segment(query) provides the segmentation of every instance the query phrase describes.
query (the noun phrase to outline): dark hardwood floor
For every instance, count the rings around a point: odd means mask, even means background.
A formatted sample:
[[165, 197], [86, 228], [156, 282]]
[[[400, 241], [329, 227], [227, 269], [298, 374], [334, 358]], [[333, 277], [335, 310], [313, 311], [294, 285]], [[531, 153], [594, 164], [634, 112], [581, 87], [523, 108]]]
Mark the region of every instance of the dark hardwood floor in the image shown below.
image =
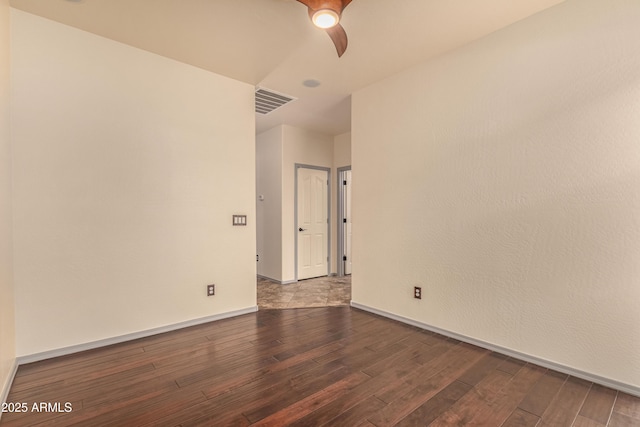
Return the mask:
[[[4, 413], [0, 426], [70, 425], [103, 426], [394, 426], [613, 426], [640, 426], [640, 399], [572, 377], [348, 307], [329, 307], [282, 310], [268, 310], [20, 367], [7, 402], [27, 404], [27, 413]], [[43, 402], [52, 404], [42, 412], [33, 411], [33, 405]]]

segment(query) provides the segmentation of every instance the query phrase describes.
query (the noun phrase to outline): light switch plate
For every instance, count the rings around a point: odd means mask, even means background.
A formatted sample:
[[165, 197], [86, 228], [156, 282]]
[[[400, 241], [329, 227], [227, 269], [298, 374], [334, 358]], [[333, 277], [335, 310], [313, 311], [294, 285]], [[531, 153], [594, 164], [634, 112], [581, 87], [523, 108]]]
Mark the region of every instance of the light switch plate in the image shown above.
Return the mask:
[[247, 224], [247, 216], [245, 215], [233, 215], [233, 217], [232, 222], [233, 226], [246, 226]]

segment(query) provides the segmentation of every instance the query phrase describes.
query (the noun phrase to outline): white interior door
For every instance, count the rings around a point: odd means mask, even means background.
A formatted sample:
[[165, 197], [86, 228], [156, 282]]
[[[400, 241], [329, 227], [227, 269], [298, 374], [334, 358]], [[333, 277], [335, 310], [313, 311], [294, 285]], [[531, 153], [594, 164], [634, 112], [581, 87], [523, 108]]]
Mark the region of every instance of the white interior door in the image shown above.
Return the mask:
[[298, 280], [328, 275], [328, 172], [324, 170], [301, 168], [297, 168], [297, 180], [298, 192], [297, 196], [298, 252]]
[[351, 248], [352, 226], [351, 203], [351, 170], [346, 170], [344, 174], [344, 180], [346, 183], [344, 186], [344, 219], [346, 220], [344, 223], [345, 230], [344, 231], [344, 252], [346, 259], [344, 263], [344, 274], [351, 274], [352, 259]]

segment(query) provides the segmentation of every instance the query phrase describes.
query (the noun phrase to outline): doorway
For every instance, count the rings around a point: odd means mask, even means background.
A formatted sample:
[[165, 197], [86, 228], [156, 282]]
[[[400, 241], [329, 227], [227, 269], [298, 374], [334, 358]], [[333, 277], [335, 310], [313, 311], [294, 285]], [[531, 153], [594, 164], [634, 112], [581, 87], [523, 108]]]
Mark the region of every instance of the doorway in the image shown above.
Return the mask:
[[329, 239], [330, 233], [329, 215], [330, 211], [329, 195], [330, 189], [329, 185], [330, 173], [330, 168], [296, 164], [295, 194], [296, 199], [295, 204], [296, 252], [296, 279], [301, 280], [329, 275], [329, 253], [330, 243]]
[[338, 254], [338, 276], [351, 275], [352, 259], [352, 238], [351, 187], [352, 177], [351, 166], [338, 168]]

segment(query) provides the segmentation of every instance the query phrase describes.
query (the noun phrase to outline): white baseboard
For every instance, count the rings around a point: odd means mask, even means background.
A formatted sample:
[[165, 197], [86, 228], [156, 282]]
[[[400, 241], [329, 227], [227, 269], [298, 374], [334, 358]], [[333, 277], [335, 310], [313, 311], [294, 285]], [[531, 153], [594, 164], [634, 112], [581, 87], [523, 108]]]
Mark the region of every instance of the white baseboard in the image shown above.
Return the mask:
[[201, 324], [252, 313], [258, 311], [258, 306], [253, 306], [247, 308], [218, 314], [165, 326], [128, 334], [82, 344], [62, 348], [29, 355], [17, 357], [17, 365], [21, 365], [84, 351], [120, 343], [180, 329]]
[[359, 309], [410, 325], [433, 332], [486, 349], [560, 372], [614, 389], [639, 397], [640, 397], [640, 387], [607, 378], [534, 356], [523, 353], [480, 340], [453, 332], [448, 331], [431, 325], [402, 316], [374, 308], [366, 305], [351, 301], [351, 306]]
[[[12, 366], [6, 379], [0, 390], [0, 407], [5, 403], [7, 398], [9, 394], [10, 389], [18, 369], [18, 364], [17, 360], [14, 360]], [[0, 411], [0, 420], [2, 416], [2, 411]]]

